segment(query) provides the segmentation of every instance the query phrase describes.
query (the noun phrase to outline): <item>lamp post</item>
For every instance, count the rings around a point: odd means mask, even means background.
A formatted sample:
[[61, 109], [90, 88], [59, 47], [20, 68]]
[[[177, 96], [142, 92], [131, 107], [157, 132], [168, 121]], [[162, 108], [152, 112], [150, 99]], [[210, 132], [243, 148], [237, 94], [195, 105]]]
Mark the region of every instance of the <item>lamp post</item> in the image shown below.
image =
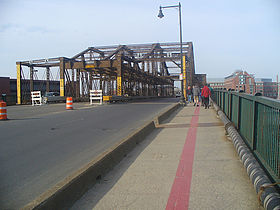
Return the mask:
[[[179, 8], [179, 25], [180, 41], [180, 52], [181, 64], [180, 69], [181, 67], [181, 73], [183, 76], [183, 58], [182, 41], [182, 31], [181, 10], [181, 6], [180, 1], [178, 5], [168, 6], [163, 6], [165, 7], [160, 6], [159, 11], [158, 17], [161, 18], [165, 17], [164, 16], [162, 10], [162, 9], [171, 8]], [[184, 105], [185, 105], [186, 102], [184, 96], [183, 92], [184, 90], [183, 79], [181, 82], [181, 92], [180, 103]]]

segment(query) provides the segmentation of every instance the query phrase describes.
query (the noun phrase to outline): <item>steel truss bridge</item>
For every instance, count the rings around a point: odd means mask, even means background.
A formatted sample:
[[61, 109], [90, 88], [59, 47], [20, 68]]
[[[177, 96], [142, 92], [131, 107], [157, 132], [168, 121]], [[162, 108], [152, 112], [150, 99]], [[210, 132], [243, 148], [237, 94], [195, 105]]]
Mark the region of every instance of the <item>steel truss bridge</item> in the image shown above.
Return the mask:
[[[89, 90], [100, 89], [103, 91], [103, 95], [132, 96], [174, 96], [174, 81], [178, 79], [181, 65], [180, 48], [180, 43], [175, 43], [163, 43], [145, 44], [123, 45], [90, 47], [71, 58], [61, 57], [17, 62], [17, 103], [21, 104], [29, 93], [34, 90], [33, 84], [35, 72], [43, 70], [46, 76], [45, 81], [46, 92], [50, 91], [50, 71], [52, 67], [58, 69], [60, 78], [60, 96], [71, 96], [76, 99], [86, 97], [88, 98]], [[184, 87], [188, 85], [193, 85], [196, 79], [195, 74], [193, 46], [192, 42], [184, 42], [182, 46], [183, 51]], [[29, 86], [28, 91], [23, 84], [23, 72], [23, 68], [29, 68]]]

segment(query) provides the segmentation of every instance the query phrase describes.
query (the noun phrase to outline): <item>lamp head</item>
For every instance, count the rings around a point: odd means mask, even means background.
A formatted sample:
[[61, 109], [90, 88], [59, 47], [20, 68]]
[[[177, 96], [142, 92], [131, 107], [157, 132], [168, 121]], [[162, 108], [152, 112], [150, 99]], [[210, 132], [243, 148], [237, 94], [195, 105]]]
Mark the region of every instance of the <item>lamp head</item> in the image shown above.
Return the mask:
[[161, 18], [163, 18], [164, 17], [161, 6], [160, 7], [158, 17]]

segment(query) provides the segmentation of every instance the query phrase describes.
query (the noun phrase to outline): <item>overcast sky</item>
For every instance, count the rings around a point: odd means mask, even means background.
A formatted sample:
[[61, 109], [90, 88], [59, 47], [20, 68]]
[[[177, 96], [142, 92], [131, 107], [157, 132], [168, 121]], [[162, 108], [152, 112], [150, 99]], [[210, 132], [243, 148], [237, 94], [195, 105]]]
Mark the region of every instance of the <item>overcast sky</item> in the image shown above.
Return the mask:
[[[70, 57], [91, 46], [119, 44], [127, 44], [165, 42], [179, 41], [178, 24], [178, 10], [174, 8], [163, 10], [165, 17], [161, 19], [157, 18], [159, 6], [176, 5], [179, 1], [162, 0], [46, 0], [0, 0], [0, 76], [16, 77], [16, 61], [65, 56]], [[194, 46], [196, 73], [206, 73], [208, 77], [212, 78], [228, 76], [237, 69], [242, 69], [258, 77], [263, 77], [275, 79], [278, 73], [280, 77], [280, 0], [182, 0], [183, 41], [192, 41]]]

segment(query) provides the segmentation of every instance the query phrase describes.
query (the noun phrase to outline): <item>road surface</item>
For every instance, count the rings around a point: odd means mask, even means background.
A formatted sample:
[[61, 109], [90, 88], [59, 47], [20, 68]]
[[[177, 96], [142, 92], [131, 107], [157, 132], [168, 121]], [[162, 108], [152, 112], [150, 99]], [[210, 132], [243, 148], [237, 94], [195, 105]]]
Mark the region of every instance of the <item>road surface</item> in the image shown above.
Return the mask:
[[176, 99], [160, 99], [143, 102], [118, 104], [98, 106], [91, 106], [84, 103], [74, 104], [74, 111], [65, 110], [65, 104], [55, 104], [38, 107], [26, 106], [14, 106], [8, 107], [8, 121], [0, 121], [1, 146], [0, 149], [0, 209], [17, 209], [22, 207], [42, 193], [87, 163], [95, 157], [154, 117], [170, 105], [178, 100]]

